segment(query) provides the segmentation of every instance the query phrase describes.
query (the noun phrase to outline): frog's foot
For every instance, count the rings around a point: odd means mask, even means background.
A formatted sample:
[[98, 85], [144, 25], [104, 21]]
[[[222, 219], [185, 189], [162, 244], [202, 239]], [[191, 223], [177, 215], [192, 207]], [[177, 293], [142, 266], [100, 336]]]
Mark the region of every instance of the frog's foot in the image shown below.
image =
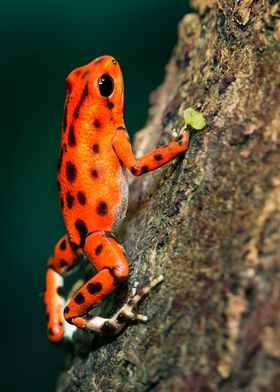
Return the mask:
[[100, 334], [106, 333], [111, 334], [115, 334], [120, 332], [124, 328], [128, 321], [133, 320], [138, 320], [144, 322], [148, 321], [148, 317], [137, 313], [133, 311], [134, 308], [143, 297], [149, 293], [151, 289], [155, 287], [163, 281], [163, 277], [162, 275], [157, 278], [153, 280], [140, 289], [135, 293], [135, 285], [133, 289], [134, 293], [128, 300], [121, 308], [118, 312], [117, 312], [109, 319], [96, 316], [90, 316], [89, 314], [83, 317], [77, 317], [72, 320], [72, 323], [78, 327], [87, 331]]

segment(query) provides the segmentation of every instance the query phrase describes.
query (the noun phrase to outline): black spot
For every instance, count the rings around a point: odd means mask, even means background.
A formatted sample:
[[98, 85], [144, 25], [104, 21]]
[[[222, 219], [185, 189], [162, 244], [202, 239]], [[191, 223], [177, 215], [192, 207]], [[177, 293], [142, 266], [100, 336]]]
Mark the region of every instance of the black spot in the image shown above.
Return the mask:
[[94, 283], [90, 283], [87, 285], [87, 289], [89, 293], [93, 295], [96, 294], [101, 291], [102, 287], [102, 284], [100, 282], [96, 282]]
[[74, 202], [74, 198], [68, 190], [66, 197], [67, 206], [70, 210], [72, 207]]
[[69, 241], [70, 245], [76, 254], [78, 251], [79, 246], [75, 243], [73, 241]]
[[75, 132], [73, 124], [71, 124], [69, 129], [68, 138], [68, 144], [70, 147], [74, 147], [76, 144]]
[[147, 172], [148, 172], [149, 169], [147, 165], [146, 165], [142, 167], [141, 170], [141, 174], [143, 174]]
[[100, 244], [95, 248], [95, 255], [100, 255], [100, 253], [101, 253], [103, 249], [103, 246], [104, 245]]
[[84, 193], [80, 191], [78, 191], [77, 196], [78, 201], [81, 205], [85, 205], [86, 203], [86, 197]]
[[61, 250], [65, 250], [66, 248], [66, 241], [64, 238], [60, 243], [59, 247], [60, 249]]
[[108, 206], [106, 202], [104, 201], [100, 201], [97, 206], [97, 210], [96, 208], [98, 214], [102, 216], [103, 216], [107, 215], [108, 211]]
[[64, 309], [64, 314], [68, 314], [70, 311], [69, 305], [68, 307], [67, 305]]
[[117, 322], [120, 323], [124, 323], [128, 321], [129, 320], [131, 319], [126, 315], [124, 313], [120, 313], [117, 317]]
[[137, 175], [138, 169], [134, 166], [132, 166], [131, 169], [131, 173], [135, 175], [136, 173]]
[[53, 336], [54, 334], [53, 328], [49, 327], [51, 328], [48, 328], [48, 334], [49, 336]]
[[79, 113], [80, 109], [82, 106], [84, 102], [84, 101], [88, 95], [88, 83], [87, 83], [84, 88], [79, 101], [73, 113], [74, 120], [75, 118], [76, 120], [79, 116]]
[[89, 70], [87, 70], [81, 75], [81, 79], [83, 79], [89, 74]]
[[91, 176], [94, 178], [98, 178], [98, 171], [96, 169], [92, 169], [91, 172]]
[[49, 322], [50, 317], [49, 313], [46, 313], [46, 321]]
[[77, 173], [76, 167], [75, 166], [72, 162], [68, 161], [67, 160], [66, 167], [66, 176], [68, 180], [68, 181], [72, 182], [75, 181]]
[[122, 130], [126, 131], [126, 128], [122, 126], [120, 126], [116, 129], [118, 130]]
[[[181, 146], [182, 145], [182, 141], [183, 135], [179, 135], [176, 139], [175, 141]], [[167, 148], [165, 147], [169, 145], [167, 145], [163, 147]]]
[[85, 302], [85, 299], [82, 293], [78, 293], [74, 298], [74, 300], [77, 304], [81, 304]]
[[92, 316], [88, 313], [86, 314], [82, 317], [86, 320], [91, 320], [95, 317], [93, 316]]
[[114, 107], [114, 106], [113, 102], [109, 101], [107, 104], [107, 106], [111, 111]]
[[61, 326], [63, 326], [63, 322], [60, 321], [58, 325]]
[[80, 76], [81, 72], [81, 71], [79, 68], [75, 73], [76, 76]]
[[75, 226], [78, 232], [79, 232], [80, 238], [81, 239], [80, 246], [83, 247], [84, 245], [85, 239], [88, 233], [88, 230], [86, 225], [84, 221], [82, 220], [78, 220], [75, 222]]
[[58, 171], [60, 171], [62, 164], [62, 162], [64, 151], [61, 147], [58, 161]]
[[97, 119], [96, 118], [93, 122], [94, 126], [97, 128], [101, 128], [101, 124], [99, 120]]
[[157, 153], [155, 154], [154, 155], [154, 159], [157, 161], [159, 161], [163, 159], [163, 158], [162, 154], [158, 153]]
[[71, 81], [67, 78], [65, 81], [65, 89], [67, 94], [68, 94], [70, 93], [72, 89], [72, 85]]
[[66, 79], [65, 82], [66, 98], [64, 106], [64, 112], [62, 126], [63, 130], [63, 134], [66, 131], [67, 127], [67, 120], [68, 108], [69, 100], [72, 88], [72, 84], [69, 79]]
[[113, 281], [114, 286], [117, 286], [119, 284], [120, 280], [118, 277], [117, 279], [113, 272], [113, 270], [109, 269], [108, 270], [108, 271], [113, 279], [114, 279], [114, 283]]
[[64, 207], [64, 202], [63, 198], [60, 198], [60, 205], [63, 210]]
[[67, 118], [68, 106], [68, 102], [66, 102], [65, 105], [63, 118], [62, 125], [63, 132], [64, 134], [67, 128]]
[[57, 293], [59, 296], [63, 296], [63, 287], [58, 287], [57, 289]]
[[100, 152], [100, 148], [98, 144], [93, 144], [92, 149], [94, 153], [99, 153]]
[[60, 267], [63, 268], [69, 265], [68, 264], [64, 259], [61, 259], [60, 262]]

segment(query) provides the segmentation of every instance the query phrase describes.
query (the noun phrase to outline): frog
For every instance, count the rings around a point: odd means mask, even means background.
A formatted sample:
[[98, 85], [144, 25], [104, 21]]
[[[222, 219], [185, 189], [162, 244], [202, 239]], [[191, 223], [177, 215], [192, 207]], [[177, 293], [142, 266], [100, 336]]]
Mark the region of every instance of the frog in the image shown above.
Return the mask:
[[[140, 158], [135, 157], [123, 118], [124, 96], [124, 88], [122, 72], [118, 61], [110, 55], [103, 55], [73, 70], [67, 77], [65, 83], [66, 94], [61, 134], [61, 143], [58, 164], [57, 184], [61, 210], [67, 233], [60, 238], [48, 259], [46, 274], [46, 286], [44, 296], [47, 320], [47, 337], [53, 344], [62, 341], [65, 336], [65, 329], [68, 324], [85, 331], [98, 334], [120, 332], [130, 320], [139, 320], [146, 321], [148, 317], [133, 311], [136, 304], [153, 288], [163, 280], [163, 276], [152, 279], [140, 289], [136, 290], [123, 306], [110, 318], [92, 315], [92, 309], [103, 301], [104, 297], [112, 293], [118, 285], [127, 281], [129, 273], [129, 263], [124, 248], [117, 238], [117, 230], [125, 218], [128, 205], [128, 171], [136, 177], [157, 169], [187, 150], [189, 143], [189, 134], [185, 130], [174, 140], [153, 150]], [[66, 302], [63, 295], [64, 277], [80, 264], [84, 257], [94, 266], [96, 273], [75, 292]]]

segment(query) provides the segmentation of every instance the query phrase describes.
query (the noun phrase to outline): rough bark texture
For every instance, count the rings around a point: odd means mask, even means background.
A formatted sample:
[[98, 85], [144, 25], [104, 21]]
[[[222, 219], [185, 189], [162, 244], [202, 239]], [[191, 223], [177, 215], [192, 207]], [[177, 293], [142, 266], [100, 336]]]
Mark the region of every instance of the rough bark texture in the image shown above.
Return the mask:
[[153, 95], [149, 121], [146, 128], [136, 135], [135, 150], [139, 156], [171, 138], [170, 131], [183, 129], [182, 110], [199, 102], [207, 121], [206, 130], [192, 135], [191, 144], [187, 154], [154, 173], [132, 180], [129, 215], [121, 234], [131, 265], [129, 288], [122, 288], [99, 309], [103, 313], [115, 311], [126, 298], [133, 282], [143, 277], [164, 274], [165, 282], [144, 299], [138, 310], [151, 317], [147, 325], [139, 324], [129, 325], [119, 336], [111, 338], [98, 338], [82, 332], [76, 334], [73, 354], [58, 383], [57, 391], [280, 391], [280, 126], [280, 8], [277, 1], [245, 0], [192, 0], [196, 13], [186, 15], [179, 26], [179, 40], [167, 69], [167, 75], [163, 84]]

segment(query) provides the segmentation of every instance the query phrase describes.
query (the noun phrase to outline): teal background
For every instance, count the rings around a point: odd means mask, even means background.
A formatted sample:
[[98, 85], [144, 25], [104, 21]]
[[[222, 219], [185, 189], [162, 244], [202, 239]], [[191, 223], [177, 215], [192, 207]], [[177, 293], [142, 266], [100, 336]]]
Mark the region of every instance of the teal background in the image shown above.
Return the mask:
[[39, 295], [44, 290], [44, 276], [47, 257], [56, 241], [65, 232], [60, 213], [55, 181], [64, 95], [64, 78], [74, 68], [81, 65], [102, 54], [111, 54], [117, 58], [123, 70], [125, 85], [125, 120], [131, 135], [146, 122], [149, 94], [163, 79], [164, 69], [176, 40], [178, 22], [188, 10], [187, 1], [179, 0], [105, 1], [29, 1], [1, 1], [0, 28], [1, 44], [1, 112], [2, 212], [1, 238], [2, 242], [1, 273], [1, 323], [3, 343], [1, 349], [1, 391], [53, 391], [58, 371], [63, 367], [65, 352], [49, 343], [45, 334], [45, 320], [43, 302]]

